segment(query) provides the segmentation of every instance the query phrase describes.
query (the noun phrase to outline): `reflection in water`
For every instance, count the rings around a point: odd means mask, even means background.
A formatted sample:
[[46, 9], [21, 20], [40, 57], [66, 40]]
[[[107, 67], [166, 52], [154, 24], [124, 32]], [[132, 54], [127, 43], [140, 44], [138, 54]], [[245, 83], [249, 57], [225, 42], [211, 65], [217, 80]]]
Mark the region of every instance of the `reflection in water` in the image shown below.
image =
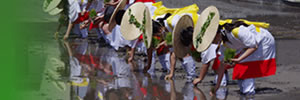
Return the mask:
[[[142, 73], [141, 69], [143, 69], [144, 63], [143, 57], [133, 62], [128, 62], [124, 59], [126, 57], [124, 52], [117, 52], [111, 48], [107, 47], [101, 47], [96, 44], [91, 43], [87, 40], [74, 40], [71, 42], [64, 41], [64, 42], [60, 44], [61, 51], [60, 60], [63, 61], [65, 66], [58, 68], [59, 70], [56, 76], [60, 76], [54, 79], [49, 81], [54, 81], [59, 84], [63, 84], [63, 88], [70, 87], [70, 99], [73, 100], [205, 100], [211, 96], [205, 96], [205, 93], [200, 89], [196, 87], [190, 82], [185, 82], [183, 88], [178, 88], [179, 83], [178, 82], [182, 80], [164, 80], [164, 76], [168, 73]], [[222, 100], [226, 99], [227, 93], [227, 88], [223, 89], [221, 88], [217, 93], [216, 98], [222, 99]]]

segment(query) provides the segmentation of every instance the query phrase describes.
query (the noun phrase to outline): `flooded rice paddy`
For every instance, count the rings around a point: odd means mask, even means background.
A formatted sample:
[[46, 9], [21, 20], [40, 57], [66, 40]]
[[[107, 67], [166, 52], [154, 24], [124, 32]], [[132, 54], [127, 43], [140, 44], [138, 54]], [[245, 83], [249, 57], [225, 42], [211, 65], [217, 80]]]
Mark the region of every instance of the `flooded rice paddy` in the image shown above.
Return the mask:
[[[299, 100], [300, 82], [298, 76], [300, 72], [300, 62], [298, 58], [300, 57], [300, 39], [300, 29], [299, 25], [300, 21], [300, 7], [287, 5], [278, 0], [196, 0], [185, 0], [183, 3], [182, 0], [162, 0], [167, 7], [181, 7], [196, 3], [199, 7], [201, 11], [209, 5], [214, 5], [218, 7], [221, 15], [221, 19], [231, 18], [236, 19], [243, 18], [252, 20], [269, 22], [271, 25], [269, 29], [276, 39], [277, 55], [277, 70], [276, 75], [269, 77], [256, 79], [256, 95], [248, 97], [239, 94], [239, 90], [236, 80], [229, 80], [228, 86], [220, 88], [216, 96], [210, 96], [209, 92], [212, 88], [215, 74], [211, 69], [202, 83], [197, 86], [193, 86], [192, 83], [185, 78], [186, 74], [179, 61], [177, 61], [174, 80], [164, 80], [164, 76], [168, 73], [163, 71], [159, 62], [156, 63], [155, 72], [151, 73], [142, 73], [142, 70], [146, 63], [147, 59], [144, 53], [138, 52], [135, 56], [135, 60], [131, 63], [127, 63], [127, 54], [126, 47], [117, 51], [113, 49], [108, 45], [99, 41], [94, 33], [91, 33], [87, 39], [82, 39], [73, 37], [69, 40], [65, 41], [53, 39], [53, 34], [58, 25], [56, 22], [39, 22], [40, 19], [31, 23], [22, 23], [25, 25], [31, 24], [32, 28], [24, 31], [30, 31], [39, 27], [38, 33], [31, 36], [19, 38], [26, 38], [24, 43], [18, 43], [25, 48], [17, 51], [19, 56], [27, 56], [28, 60], [22, 61], [25, 67], [21, 73], [27, 78], [21, 80], [33, 79], [37, 81], [25, 81], [23, 89], [24, 93], [24, 97], [33, 98], [38, 98], [41, 100], [213, 100], [217, 99], [224, 100], [280, 100], [284, 99], [293, 100]], [[196, 63], [196, 71], [198, 75], [201, 67], [201, 63]], [[61, 36], [66, 31], [61, 31]], [[229, 69], [229, 74], [233, 71]]]

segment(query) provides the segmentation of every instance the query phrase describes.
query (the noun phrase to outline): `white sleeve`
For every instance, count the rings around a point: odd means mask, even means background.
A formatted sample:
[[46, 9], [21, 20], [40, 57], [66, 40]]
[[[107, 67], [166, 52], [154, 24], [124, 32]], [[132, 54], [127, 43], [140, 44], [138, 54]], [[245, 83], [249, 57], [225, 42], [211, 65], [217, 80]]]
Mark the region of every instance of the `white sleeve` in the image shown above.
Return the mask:
[[239, 32], [238, 34], [238, 38], [242, 41], [245, 46], [250, 47], [255, 47], [255, 46], [259, 44], [256, 42], [255, 36], [255, 32], [254, 34], [251, 30], [250, 32], [250, 28], [253, 28], [253, 26], [246, 27], [242, 26], [240, 26]]
[[216, 50], [218, 46], [219, 45], [213, 44], [211, 44], [208, 49], [201, 53], [201, 58], [202, 58], [201, 62], [204, 64], [206, 64], [210, 62], [212, 60], [216, 58]]
[[68, 0], [69, 4], [69, 7], [68, 16], [71, 22], [77, 21], [76, 20], [78, 17], [78, 13], [80, 13], [80, 7], [78, 3], [74, 0]]

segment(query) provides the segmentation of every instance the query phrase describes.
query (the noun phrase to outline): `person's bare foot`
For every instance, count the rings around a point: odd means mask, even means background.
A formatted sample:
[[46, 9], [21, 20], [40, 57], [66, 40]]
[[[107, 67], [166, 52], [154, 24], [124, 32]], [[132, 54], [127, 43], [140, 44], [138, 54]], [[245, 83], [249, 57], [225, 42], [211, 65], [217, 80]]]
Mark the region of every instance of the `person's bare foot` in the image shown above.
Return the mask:
[[201, 83], [202, 80], [198, 78], [197, 78], [193, 80], [193, 84], [196, 85], [199, 83]]

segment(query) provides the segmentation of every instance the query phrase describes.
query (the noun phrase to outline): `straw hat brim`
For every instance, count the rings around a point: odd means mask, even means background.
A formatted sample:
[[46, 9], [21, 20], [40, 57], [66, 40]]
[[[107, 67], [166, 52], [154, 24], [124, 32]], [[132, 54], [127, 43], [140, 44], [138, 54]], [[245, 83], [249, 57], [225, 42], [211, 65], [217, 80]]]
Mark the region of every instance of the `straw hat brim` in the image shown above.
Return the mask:
[[52, 0], [47, 6], [47, 0], [45, 0], [43, 4], [43, 8], [44, 12], [49, 12], [54, 9], [60, 4], [61, 0]]
[[173, 31], [173, 35], [172, 39], [173, 43], [174, 52], [176, 56], [177, 57], [182, 58], [187, 55], [186, 54], [190, 52], [190, 47], [188, 46], [184, 46], [181, 41], [181, 39], [180, 41], [181, 32], [188, 27], [193, 27], [194, 25], [192, 18], [188, 15], [183, 15], [179, 20], [175, 26], [175, 27]]
[[[199, 17], [196, 25], [194, 29], [193, 38], [193, 44], [197, 51], [200, 52], [205, 51], [210, 45], [214, 39], [216, 35], [218, 29], [220, 16], [219, 15], [218, 9], [214, 6], [209, 6], [203, 11]], [[202, 42], [201, 42], [197, 41], [196, 40], [197, 35], [200, 34], [201, 30], [202, 27], [208, 18], [209, 14], [213, 12], [215, 14], [211, 20], [210, 24], [209, 25], [204, 33], [202, 37]], [[198, 42], [198, 46], [197, 48], [196, 44]]]
[[47, 13], [51, 14], [49, 15], [56, 15], [63, 11], [63, 9], [55, 8]]
[[145, 36], [143, 34], [144, 41], [147, 40], [147, 46], [145, 47], [149, 48], [151, 44], [152, 38], [152, 21], [149, 9], [148, 8], [146, 5], [140, 2], [139, 2], [130, 6], [125, 12], [122, 19], [121, 26], [121, 32], [124, 38], [124, 39], [129, 40], [133, 40], [138, 38], [143, 32], [133, 24], [130, 24], [129, 21], [130, 17], [129, 13], [129, 9], [131, 9], [131, 14], [133, 14], [138, 22], [139, 22], [141, 25], [144, 18], [144, 11], [146, 11], [145, 14], [146, 16], [145, 21], [146, 19], [145, 28], [145, 34], [147, 38], [145, 40]]
[[109, 30], [111, 30], [116, 26], [116, 22], [115, 18], [117, 14], [118, 11], [125, 8], [127, 1], [128, 0], [121, 0], [117, 6], [116, 7], [112, 15], [111, 16], [110, 20], [109, 21], [109, 27], [108, 25]]

